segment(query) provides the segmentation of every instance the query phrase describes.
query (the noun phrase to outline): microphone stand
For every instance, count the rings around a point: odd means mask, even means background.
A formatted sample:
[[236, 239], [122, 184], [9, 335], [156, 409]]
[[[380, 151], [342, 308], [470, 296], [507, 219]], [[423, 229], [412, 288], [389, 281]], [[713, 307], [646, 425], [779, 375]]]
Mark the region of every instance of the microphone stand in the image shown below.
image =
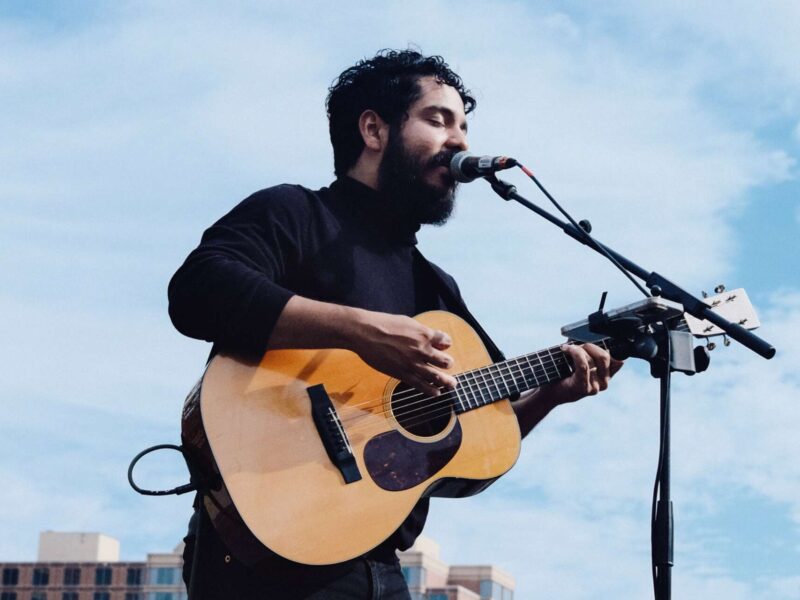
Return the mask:
[[[649, 360], [652, 377], [660, 379], [660, 452], [654, 491], [651, 524], [651, 550], [655, 600], [669, 600], [671, 596], [671, 569], [673, 565], [674, 522], [670, 489], [670, 384], [672, 371], [679, 371], [689, 374], [702, 371], [708, 366], [708, 358], [703, 347], [691, 350], [691, 334], [670, 330], [666, 322], [647, 323], [629, 317], [616, 319], [607, 317], [603, 312], [604, 296], [599, 310], [588, 317], [591, 331], [629, 342], [627, 355]], [[515, 186], [499, 179], [493, 174], [484, 177], [499, 196], [505, 200], [514, 200], [560, 228], [564, 233], [610, 259], [629, 277], [633, 275], [643, 281], [652, 294], [682, 305], [684, 312], [718, 326], [728, 336], [768, 360], [776, 354], [773, 346], [738, 324], [730, 322], [716, 313], [705, 303], [659, 273], [647, 270], [590, 236], [591, 224], [587, 221], [581, 221], [578, 226], [564, 222], [520, 195]], [[528, 174], [547, 197], [556, 202], [534, 176]], [[641, 333], [644, 325], [650, 325], [649, 332]]]

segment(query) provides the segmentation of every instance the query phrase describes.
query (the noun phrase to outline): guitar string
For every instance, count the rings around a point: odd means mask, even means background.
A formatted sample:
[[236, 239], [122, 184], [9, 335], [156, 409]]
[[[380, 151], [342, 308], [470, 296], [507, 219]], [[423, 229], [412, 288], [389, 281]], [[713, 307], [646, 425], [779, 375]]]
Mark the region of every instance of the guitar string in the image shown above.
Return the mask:
[[[432, 405], [433, 410], [422, 409], [408, 413], [395, 413], [395, 417], [400, 422], [399, 415], [407, 419], [411, 413], [419, 417], [413, 420], [403, 421], [400, 423], [403, 428], [408, 429], [421, 425], [439, 418], [453, 413], [454, 406], [450, 405], [442, 406], [442, 402]], [[489, 401], [479, 406], [486, 406], [495, 402], [508, 396], [506, 393], [493, 398], [490, 397]], [[542, 384], [538, 384], [527, 389], [535, 389]], [[554, 381], [549, 379], [548, 383]], [[514, 390], [515, 392], [520, 390]]]
[[[346, 417], [341, 420], [351, 423], [366, 417], [381, 416], [393, 414], [395, 419], [407, 417], [416, 414], [426, 414], [441, 407], [446, 406], [448, 413], [454, 405], [453, 399], [460, 400], [456, 390], [450, 390], [437, 397], [426, 396], [420, 393], [415, 396], [422, 398], [409, 406], [416, 407], [409, 410], [407, 405], [401, 410], [394, 410], [390, 408], [375, 412], [363, 412], [356, 416]], [[531, 374], [536, 385], [530, 387], [536, 387], [567, 376], [561, 374], [560, 369], [566, 366], [569, 373], [570, 368], [565, 357], [561, 356], [550, 361], [549, 365], [532, 365], [528, 367], [519, 366], [519, 372], [526, 380]], [[477, 408], [495, 401], [508, 395], [501, 392], [495, 383], [495, 387], [498, 393], [494, 396], [484, 377], [484, 382], [467, 382], [467, 389], [473, 393], [473, 398], [466, 408]], [[353, 425], [349, 429], [354, 432], [359, 426]], [[488, 402], [482, 390], [488, 392], [489, 397]], [[545, 379], [544, 383], [540, 383], [539, 377]], [[517, 388], [514, 392], [519, 391], [519, 385], [515, 384]], [[507, 391], [511, 392], [510, 388], [506, 385]], [[535, 375], [539, 370], [539, 376]], [[385, 405], [381, 401], [380, 406]], [[476, 390], [480, 394], [475, 394]]]
[[[422, 420], [405, 424], [410, 427], [447, 413], [454, 407], [453, 396], [464, 407], [463, 401], [458, 394], [459, 390], [472, 393], [472, 400], [468, 400], [467, 410], [484, 406], [519, 391], [519, 387], [512, 373], [511, 361], [515, 361], [520, 375], [527, 379], [526, 372], [533, 376], [535, 385], [528, 389], [542, 385], [536, 375], [538, 369], [541, 376], [546, 377], [545, 383], [551, 383], [554, 368], [557, 379], [562, 379], [569, 375], [572, 371], [564, 352], [560, 350], [560, 346], [554, 346], [545, 350], [459, 374], [458, 377], [473, 376], [474, 383], [464, 378], [461, 383], [467, 383], [466, 389], [462, 384], [456, 389], [447, 391], [437, 397], [428, 396], [419, 392], [405, 399], [421, 398], [419, 400], [402, 408], [406, 410], [393, 410], [391, 407], [378, 412], [363, 412], [359, 415], [343, 418], [341, 422], [353, 422], [370, 416], [383, 416], [392, 413], [395, 419], [417, 413], [427, 415]], [[517, 389], [512, 391], [504, 378], [501, 366], [508, 366], [508, 370]], [[507, 393], [501, 392], [491, 368], [497, 368]], [[497, 391], [497, 395], [493, 398], [484, 371]], [[539, 359], [540, 365], [530, 364], [530, 356]], [[432, 416], [431, 410], [437, 411], [440, 407], [445, 407], [445, 411]], [[567, 366], [567, 375], [561, 375], [560, 368]], [[524, 358], [529, 366], [520, 365], [518, 361]], [[483, 389], [489, 393], [489, 402], [484, 398]], [[599, 343], [608, 350], [608, 345], [604, 339]], [[382, 401], [378, 404], [373, 404], [372, 409], [384, 405]], [[409, 406], [420, 406], [420, 408], [408, 410]], [[353, 431], [359, 427], [354, 424], [349, 429]], [[542, 359], [545, 353], [549, 354], [545, 357], [547, 366]], [[477, 381], [479, 375], [483, 381]], [[396, 397], [391, 398], [396, 401]]]
[[[496, 363], [476, 369], [458, 374], [456, 377], [473, 374], [483, 370], [508, 364], [512, 361], [518, 362], [522, 360], [530, 362], [531, 357], [538, 359], [540, 355], [548, 354], [549, 361], [554, 351], [563, 354], [559, 346], [552, 346], [540, 351]], [[410, 396], [422, 394], [412, 387], [411, 389], [404, 391], [397, 395], [393, 396], [395, 400], [403, 400]], [[349, 409], [367, 409], [374, 408], [378, 405], [371, 405], [375, 400], [371, 399], [360, 404], [347, 407]], [[568, 341], [566, 345], [574, 345], [574, 342]]]
[[[418, 401], [405, 407], [423, 404], [430, 405], [430, 401], [446, 395], [450, 396], [454, 394], [458, 397], [458, 391], [462, 391], [465, 395], [471, 393], [472, 399], [465, 397], [467, 408], [474, 403], [479, 403], [483, 396], [482, 389], [488, 389], [487, 377], [495, 377], [490, 373], [484, 375], [483, 371], [497, 367], [501, 363], [496, 364], [458, 374], [459, 384], [455, 389], [447, 389], [439, 396], [429, 396], [415, 389], [405, 391], [398, 395], [391, 395], [392, 402], [416, 400]], [[535, 375], [537, 369], [543, 369], [548, 376], [548, 371], [558, 370], [555, 360], [564, 360], [563, 356], [554, 358], [548, 357], [548, 365], [541, 364], [531, 364], [529, 360], [527, 366], [518, 362], [516, 367], [520, 374], [528, 370]], [[359, 405], [343, 407], [342, 413], [349, 412], [356, 410], [362, 411], [380, 407], [384, 404], [383, 400], [376, 402], [372, 399]], [[348, 417], [343, 417], [342, 422], [347, 421]], [[479, 376], [482, 381], [477, 380]]]
[[[374, 417], [378, 418], [382, 415], [393, 414], [395, 419], [407, 418], [411, 415], [422, 417], [411, 422], [401, 423], [402, 427], [407, 428], [416, 426], [435, 419], [439, 417], [452, 412], [455, 407], [453, 400], [455, 390], [450, 391], [437, 397], [435, 402], [429, 402], [433, 397], [427, 397], [415, 404], [423, 404], [419, 409], [402, 411], [385, 410], [374, 413], [365, 413], [349, 419], [350, 425], [347, 431], [353, 433], [364, 427], [369, 427], [367, 423], [359, 424], [353, 422], [361, 419]], [[494, 397], [489, 396], [488, 400], [482, 396], [480, 400], [474, 399], [476, 406], [470, 406], [471, 409], [478, 408], [492, 403], [505, 397], [505, 393]], [[543, 385], [538, 383], [529, 389]], [[565, 360], [562, 365], [569, 367]], [[534, 372], [534, 368], [524, 370]], [[547, 382], [551, 382], [556, 379], [548, 379]], [[561, 379], [560, 373], [556, 373]]]
[[[420, 400], [406, 407], [420, 404], [431, 405], [430, 401], [445, 396], [451, 397], [455, 393], [458, 400], [463, 405], [462, 399], [457, 395], [460, 390], [466, 394], [472, 393], [472, 399], [466, 397], [467, 404], [466, 409], [470, 408], [472, 403], [479, 404], [482, 400], [483, 394], [481, 390], [485, 388], [491, 393], [486, 382], [488, 376], [496, 389], [500, 392], [496, 379], [496, 375], [490, 371], [494, 368], [498, 373], [506, 390], [510, 391], [502, 371], [503, 366], [507, 367], [508, 373], [512, 374], [514, 367], [522, 374], [526, 369], [530, 369], [536, 379], [537, 369], [544, 371], [544, 375], [550, 378], [553, 368], [561, 379], [558, 361], [564, 361], [566, 356], [559, 346], [554, 346], [537, 352], [461, 373], [456, 376], [460, 381], [456, 389], [452, 390], [444, 390], [440, 396], [428, 396], [412, 388], [397, 395], [393, 394], [391, 398], [394, 403], [416, 399]], [[357, 405], [342, 407], [343, 414], [357, 410], [369, 410], [384, 405], [383, 400], [376, 402], [372, 399]], [[341, 421], [344, 422], [364, 416], [363, 413], [355, 417], [342, 417]], [[539, 364], [531, 363], [531, 358], [538, 360]], [[386, 414], [391, 411], [383, 411], [375, 414]], [[600, 344], [607, 346], [604, 339]], [[510, 365], [513, 360], [517, 366]], [[478, 381], [477, 376], [481, 377], [482, 381]], [[474, 393], [479, 391], [479, 397]], [[542, 361], [543, 356], [547, 364]], [[566, 342], [571, 345], [575, 342]], [[536, 381], [537, 386], [542, 384]]]
[[[561, 372], [562, 367], [566, 367], [569, 374], [570, 370], [564, 357], [559, 357], [545, 366], [543, 362], [539, 365], [519, 366], [519, 374], [525, 382], [529, 390], [565, 377]], [[499, 399], [507, 397], [514, 393], [520, 392], [520, 384], [512, 374], [512, 381], [516, 389], [511, 389], [507, 382], [503, 380], [505, 391], [501, 390], [496, 380], [491, 380], [497, 393], [493, 393], [486, 380], [482, 382], [476, 382], [475, 386], [468, 384], [468, 390], [473, 393], [473, 399], [468, 402], [467, 410], [475, 404], [474, 408], [491, 403]], [[435, 408], [443, 402], [426, 402], [422, 400], [410, 405], [405, 405], [396, 410], [392, 411], [397, 419], [404, 418], [417, 413], [423, 413], [427, 411], [428, 407]], [[464, 404], [456, 388], [456, 395], [463, 410]], [[484, 396], [483, 390], [487, 391], [489, 397], [488, 402]], [[533, 386], [528, 381], [529, 377], [533, 379]], [[474, 394], [476, 387], [479, 394]], [[489, 376], [494, 377], [490, 372]]]

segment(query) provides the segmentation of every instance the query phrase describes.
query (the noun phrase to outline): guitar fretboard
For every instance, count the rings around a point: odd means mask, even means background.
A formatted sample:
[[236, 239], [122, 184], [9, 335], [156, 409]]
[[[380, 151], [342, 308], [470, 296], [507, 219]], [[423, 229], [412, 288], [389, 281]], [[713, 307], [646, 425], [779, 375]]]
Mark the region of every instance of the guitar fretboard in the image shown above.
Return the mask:
[[[559, 345], [504, 361], [456, 375], [457, 385], [453, 402], [457, 413], [462, 413], [568, 377], [573, 371], [571, 364]], [[609, 350], [608, 339], [594, 343]]]

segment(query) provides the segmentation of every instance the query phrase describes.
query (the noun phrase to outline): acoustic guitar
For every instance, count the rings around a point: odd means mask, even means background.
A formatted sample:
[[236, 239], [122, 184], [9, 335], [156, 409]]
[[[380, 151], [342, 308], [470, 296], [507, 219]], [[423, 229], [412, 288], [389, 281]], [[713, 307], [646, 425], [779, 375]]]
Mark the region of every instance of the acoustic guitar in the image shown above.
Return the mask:
[[366, 553], [391, 536], [423, 496], [461, 497], [479, 493], [513, 466], [520, 452], [520, 430], [508, 397], [567, 377], [573, 370], [559, 345], [494, 364], [477, 333], [461, 317], [435, 310], [415, 317], [424, 325], [446, 332], [454, 342], [448, 352], [455, 361], [448, 371], [457, 378], [458, 387], [431, 398], [369, 367], [353, 352], [337, 349], [268, 351], [258, 364], [221, 354], [214, 357], [184, 403], [182, 437], [196, 471], [202, 473], [211, 488], [204, 503], [220, 537], [241, 561], [254, 565], [267, 554], [266, 548], [291, 561], [314, 565], [338, 563]]

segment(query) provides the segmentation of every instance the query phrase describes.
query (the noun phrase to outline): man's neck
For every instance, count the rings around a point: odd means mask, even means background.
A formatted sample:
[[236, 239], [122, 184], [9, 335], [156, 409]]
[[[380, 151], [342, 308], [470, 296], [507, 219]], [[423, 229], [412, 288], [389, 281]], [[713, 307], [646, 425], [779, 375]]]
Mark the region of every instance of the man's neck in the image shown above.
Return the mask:
[[379, 192], [378, 179], [378, 168], [374, 165], [370, 164], [366, 161], [359, 159], [355, 165], [347, 172], [347, 176]]

